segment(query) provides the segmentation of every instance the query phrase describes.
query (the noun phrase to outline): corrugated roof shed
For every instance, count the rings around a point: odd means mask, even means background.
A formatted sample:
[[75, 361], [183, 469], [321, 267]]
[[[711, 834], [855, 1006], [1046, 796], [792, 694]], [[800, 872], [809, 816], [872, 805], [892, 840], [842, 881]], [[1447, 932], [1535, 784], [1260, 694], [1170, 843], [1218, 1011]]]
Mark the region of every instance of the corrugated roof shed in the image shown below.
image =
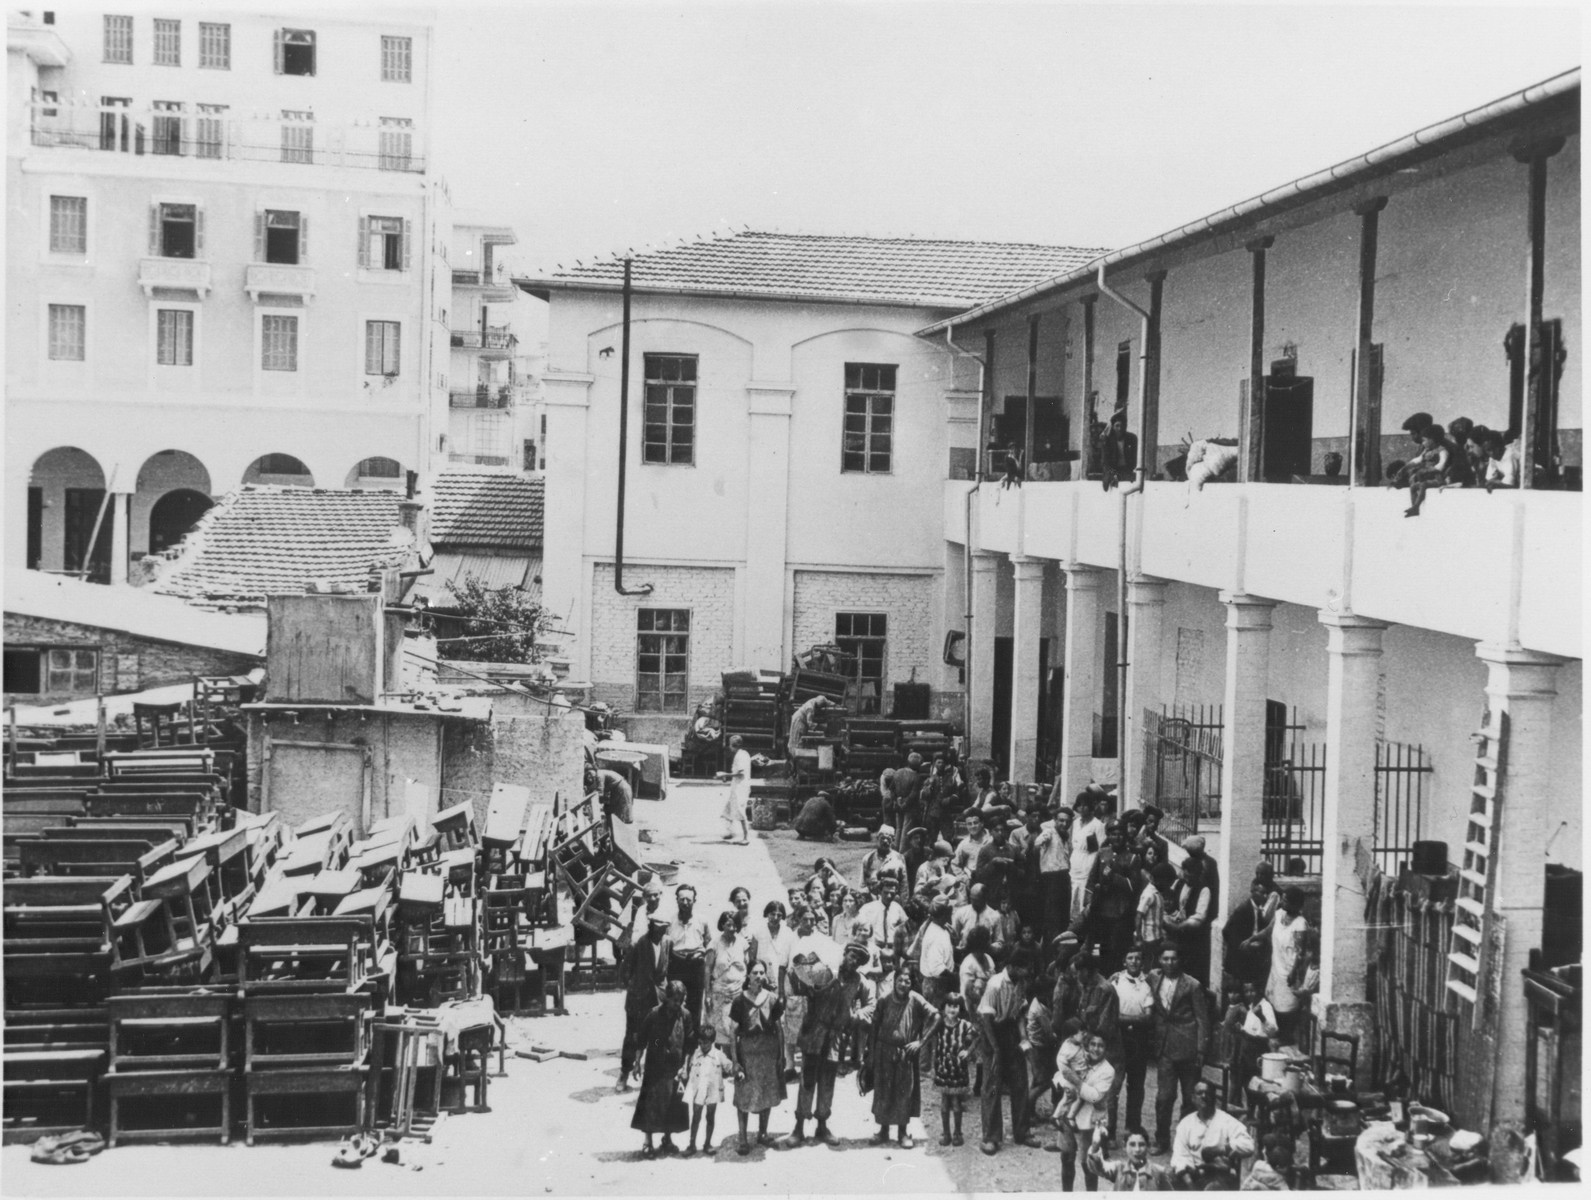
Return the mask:
[[400, 526], [400, 496], [394, 492], [246, 486], [221, 498], [174, 550], [172, 562], [161, 571], [151, 587], [157, 592], [197, 600], [260, 599], [269, 595], [301, 593], [310, 581], [323, 580], [364, 590], [371, 567], [387, 568], [401, 566], [415, 554], [412, 534]]
[[[747, 232], [632, 254], [632, 286], [639, 291], [715, 293], [960, 308], [992, 299], [1085, 264], [1107, 249], [1012, 243]], [[557, 290], [558, 286], [621, 287], [623, 257], [615, 257], [549, 271], [518, 282], [529, 291]]]
[[542, 545], [544, 514], [544, 480], [540, 477], [529, 478], [516, 473], [493, 471], [447, 470], [435, 476], [431, 482], [429, 539], [435, 547], [469, 546], [538, 551]]

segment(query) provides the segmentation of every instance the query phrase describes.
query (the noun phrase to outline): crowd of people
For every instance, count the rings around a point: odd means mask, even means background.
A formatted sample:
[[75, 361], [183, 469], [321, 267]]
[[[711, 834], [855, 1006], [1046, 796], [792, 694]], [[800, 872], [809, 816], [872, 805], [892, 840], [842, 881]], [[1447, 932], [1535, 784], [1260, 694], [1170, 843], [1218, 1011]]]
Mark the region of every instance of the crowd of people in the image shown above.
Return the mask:
[[[644, 1155], [712, 1151], [717, 1105], [732, 1095], [741, 1154], [772, 1142], [768, 1119], [795, 1094], [794, 1127], [780, 1147], [838, 1140], [830, 1125], [836, 1081], [852, 1075], [871, 1103], [875, 1142], [910, 1148], [925, 1086], [939, 1091], [940, 1143], [960, 1147], [968, 1101], [976, 1097], [981, 1151], [994, 1156], [1009, 1142], [1058, 1152], [1062, 1190], [1072, 1190], [1079, 1164], [1090, 1191], [1101, 1174], [1135, 1187], [1238, 1185], [1238, 1163], [1256, 1156], [1253, 1138], [1201, 1075], [1219, 1027], [1251, 1069], [1266, 1050], [1292, 1042], [1317, 974], [1316, 942], [1298, 889], [1279, 890], [1270, 864], [1260, 863], [1245, 898], [1223, 925], [1225, 978], [1210, 986], [1211, 934], [1219, 887], [1218, 866], [1195, 835], [1174, 855], [1153, 806], [1115, 814], [1112, 795], [1092, 786], [1064, 804], [1056, 793], [994, 784], [987, 768], [976, 771], [963, 808], [955, 785], [960, 765], [942, 758], [926, 769], [919, 759], [893, 773], [884, 792], [885, 820], [853, 879], [820, 856], [803, 882], [754, 912], [749, 890], [735, 887], [712, 925], [698, 913], [695, 888], [680, 884], [668, 913], [661, 884], [648, 882], [631, 916], [621, 958], [627, 998], [621, 1091], [641, 1067], [633, 1127], [645, 1135]], [[1154, 1069], [1153, 1139], [1144, 1127], [1146, 1081]], [[1244, 1186], [1275, 1186], [1263, 1157]], [[1104, 1153], [1118, 1144], [1126, 1157], [1112, 1162]], [[1150, 1147], [1170, 1164], [1149, 1164]], [[689, 1132], [682, 1152], [672, 1138]]]
[[1390, 462], [1387, 469], [1388, 487], [1410, 489], [1410, 506], [1404, 515], [1417, 517], [1429, 488], [1483, 486], [1489, 492], [1497, 487], [1514, 488], [1520, 487], [1520, 446], [1516, 436], [1511, 432], [1491, 430], [1464, 417], [1456, 418], [1445, 428], [1427, 413], [1417, 412], [1403, 422], [1402, 429], [1410, 434], [1413, 444], [1410, 459]]

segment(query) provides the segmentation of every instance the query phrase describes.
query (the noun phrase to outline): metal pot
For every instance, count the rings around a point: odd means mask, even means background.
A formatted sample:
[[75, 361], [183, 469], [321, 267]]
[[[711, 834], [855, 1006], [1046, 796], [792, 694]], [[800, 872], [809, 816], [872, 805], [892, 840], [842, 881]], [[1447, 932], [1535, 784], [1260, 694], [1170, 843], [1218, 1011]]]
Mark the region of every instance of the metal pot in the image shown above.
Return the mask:
[[1278, 1052], [1270, 1052], [1260, 1055], [1260, 1072], [1262, 1081], [1281, 1084], [1286, 1082], [1286, 1073], [1290, 1060], [1289, 1056]]
[[1284, 1084], [1285, 1090], [1292, 1093], [1298, 1093], [1302, 1091], [1309, 1069], [1306, 1064], [1290, 1061], [1286, 1066]]

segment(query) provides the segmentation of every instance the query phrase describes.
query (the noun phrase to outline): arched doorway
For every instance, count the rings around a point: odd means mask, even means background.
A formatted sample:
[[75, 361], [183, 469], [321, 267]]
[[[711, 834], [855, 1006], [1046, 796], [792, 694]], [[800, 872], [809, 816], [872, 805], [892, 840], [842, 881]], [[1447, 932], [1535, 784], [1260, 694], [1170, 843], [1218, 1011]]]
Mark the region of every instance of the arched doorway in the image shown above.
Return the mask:
[[108, 583], [114, 514], [106, 503], [106, 477], [95, 457], [76, 447], [57, 447], [36, 459], [29, 477], [27, 501], [27, 567], [52, 572], [78, 573], [89, 564], [88, 578]]
[[[193, 520], [209, 506], [212, 489], [210, 473], [197, 457], [183, 450], [165, 449], [150, 456], [140, 468], [132, 501], [129, 544], [139, 552], [158, 553], [174, 544], [192, 523], [175, 527], [182, 511], [193, 510]], [[156, 506], [164, 505], [159, 533], [156, 524]], [[198, 507], [193, 495], [203, 498], [204, 504]], [[172, 499], [181, 494], [183, 499]]]
[[213, 505], [213, 501], [202, 492], [189, 489], [180, 489], [161, 496], [151, 508], [149, 518], [149, 554], [158, 554], [178, 543]]
[[262, 456], [254, 461], [244, 473], [242, 483], [246, 485], [256, 484], [311, 488], [315, 486], [315, 481], [308, 467], [300, 460], [292, 455], [281, 453], [270, 453]]
[[354, 466], [345, 479], [344, 486], [348, 488], [403, 490], [405, 486], [405, 475], [403, 467], [396, 459], [377, 456], [362, 460]]

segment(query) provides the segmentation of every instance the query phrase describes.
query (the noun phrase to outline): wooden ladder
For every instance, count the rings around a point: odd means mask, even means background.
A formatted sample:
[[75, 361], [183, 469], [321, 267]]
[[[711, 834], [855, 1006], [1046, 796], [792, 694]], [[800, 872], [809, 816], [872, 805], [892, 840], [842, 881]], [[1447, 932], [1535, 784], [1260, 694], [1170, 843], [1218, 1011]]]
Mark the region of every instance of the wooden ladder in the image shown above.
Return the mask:
[[[1491, 714], [1474, 737], [1478, 745], [1471, 802], [1459, 874], [1447, 985], [1450, 991], [1474, 1006], [1483, 989], [1489, 968], [1493, 923], [1491, 908], [1497, 865], [1497, 840], [1500, 828], [1509, 716], [1505, 711]], [[1476, 1005], [1476, 1021], [1481, 1020], [1485, 1005]]]

